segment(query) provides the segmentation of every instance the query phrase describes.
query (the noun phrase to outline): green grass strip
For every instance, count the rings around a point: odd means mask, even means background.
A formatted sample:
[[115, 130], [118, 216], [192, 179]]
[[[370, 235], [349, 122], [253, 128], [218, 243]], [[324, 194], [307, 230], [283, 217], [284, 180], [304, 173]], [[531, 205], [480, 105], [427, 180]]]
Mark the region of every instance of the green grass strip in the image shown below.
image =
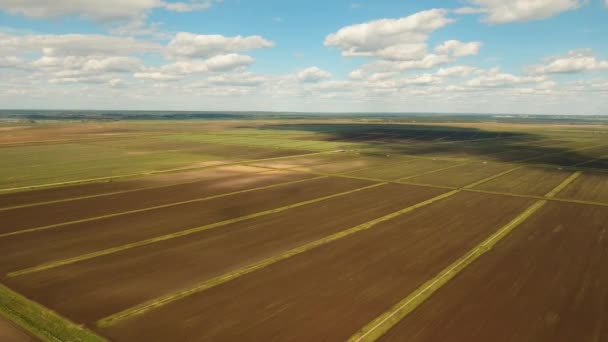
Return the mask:
[[556, 187], [544, 196], [550, 198], [554, 197], [563, 190], [569, 185], [582, 175], [582, 171], [577, 171], [571, 175]]
[[[436, 276], [425, 283], [387, 311], [369, 323], [351, 337], [348, 342], [376, 341], [405, 317], [409, 314], [474, 261], [492, 249], [497, 243], [539, 210], [547, 203], [547, 199], [541, 199], [534, 203], [519, 215], [511, 221], [442, 271]], [[551, 198], [562, 190], [580, 176], [582, 172], [576, 172], [570, 176], [545, 195], [547, 198]], [[491, 179], [498, 178], [492, 175]]]
[[369, 323], [351, 337], [348, 342], [375, 341], [379, 338], [430, 297], [444, 285], [457, 275], [471, 263], [493, 248], [493, 246], [541, 208], [542, 208], [547, 201], [542, 200], [534, 203], [523, 212], [484, 241], [443, 270], [436, 276], [425, 283], [387, 311]]
[[212, 288], [286, 259], [359, 232], [367, 230], [381, 223], [454, 195], [459, 191], [454, 190], [392, 213], [320, 239], [260, 261], [219, 276], [215, 277], [189, 288], [160, 297], [125, 310], [102, 319], [97, 322], [98, 327], [105, 327], [110, 326], [122, 320], [143, 314], [149, 311], [179, 300], [192, 295]]
[[269, 189], [277, 187], [326, 178], [326, 176], [319, 176], [316, 177], [300, 180], [286, 182], [259, 187], [243, 190], [221, 194], [206, 197], [160, 205], [116, 213], [93, 217], [77, 220], [59, 223], [50, 225], [31, 228], [8, 233], [0, 234], [0, 238], [35, 232], [61, 227], [69, 225], [87, 222], [137, 213], [160, 209], [198, 202], [207, 201], [214, 199], [245, 193]]
[[15, 277], [27, 274], [46, 270], [82, 261], [115, 253], [138, 247], [144, 246], [208, 230], [248, 220], [259, 217], [277, 213], [291, 209], [339, 197], [385, 185], [388, 183], [378, 183], [367, 186], [314, 199], [256, 213], [218, 222], [177, 232], [136, 242], [110, 248], [70, 258], [64, 259], [27, 268], [6, 274], [9, 277]]
[[43, 341], [63, 342], [67, 341], [74, 342], [102, 342], [107, 340], [72, 322], [50, 310], [28, 299], [5, 286], [0, 284], [0, 314]]

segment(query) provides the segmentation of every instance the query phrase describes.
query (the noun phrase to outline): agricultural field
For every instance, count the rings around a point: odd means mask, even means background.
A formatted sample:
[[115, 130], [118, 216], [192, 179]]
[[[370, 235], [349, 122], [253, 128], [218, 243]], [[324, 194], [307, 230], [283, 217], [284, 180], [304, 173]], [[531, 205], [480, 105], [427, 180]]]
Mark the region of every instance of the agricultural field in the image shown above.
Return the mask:
[[205, 119], [155, 120], [149, 118], [70, 120], [56, 118], [0, 121], [0, 341], [466, 341], [608, 341], [608, 275], [605, 271], [608, 253], [608, 126], [602, 121], [536, 120], [524, 117], [502, 121], [490, 116], [439, 117], [418, 122], [420, 117], [340, 115], [240, 116], [206, 114]]

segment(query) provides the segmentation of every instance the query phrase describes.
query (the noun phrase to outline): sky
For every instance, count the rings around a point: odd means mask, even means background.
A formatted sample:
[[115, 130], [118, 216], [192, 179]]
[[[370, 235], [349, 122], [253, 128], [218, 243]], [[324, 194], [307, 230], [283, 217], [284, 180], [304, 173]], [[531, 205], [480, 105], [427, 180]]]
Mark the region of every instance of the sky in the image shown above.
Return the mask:
[[608, 115], [608, 0], [392, 0], [306, 0], [57, 0], [0, 0], [0, 109], [76, 109], [329, 112], [410, 112]]

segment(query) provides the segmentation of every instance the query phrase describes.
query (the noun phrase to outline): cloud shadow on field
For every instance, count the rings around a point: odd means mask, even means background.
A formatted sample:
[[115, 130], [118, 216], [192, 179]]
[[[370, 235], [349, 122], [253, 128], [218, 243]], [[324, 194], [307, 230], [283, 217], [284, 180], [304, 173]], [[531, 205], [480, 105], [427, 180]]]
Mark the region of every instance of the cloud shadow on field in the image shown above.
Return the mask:
[[[575, 151], [568, 141], [529, 132], [509, 131], [495, 131], [472, 128], [436, 125], [367, 124], [285, 124], [264, 126], [259, 129], [303, 131], [317, 133], [315, 140], [358, 144], [357, 148], [361, 153], [391, 155], [422, 155], [434, 157], [450, 157], [459, 158], [474, 157], [490, 161], [513, 162], [532, 165], [551, 165], [557, 167], [565, 167], [587, 162], [595, 158], [581, 151]], [[594, 167], [603, 170], [607, 170], [608, 163], [593, 163]]]

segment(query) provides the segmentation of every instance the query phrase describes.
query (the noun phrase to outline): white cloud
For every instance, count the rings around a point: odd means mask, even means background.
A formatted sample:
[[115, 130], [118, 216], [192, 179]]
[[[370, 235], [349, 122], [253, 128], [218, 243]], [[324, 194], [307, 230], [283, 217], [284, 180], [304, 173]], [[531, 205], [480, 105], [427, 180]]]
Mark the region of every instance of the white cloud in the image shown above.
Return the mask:
[[24, 60], [16, 56], [0, 56], [0, 68], [19, 68], [25, 65], [26, 63]]
[[210, 77], [207, 80], [210, 84], [224, 86], [232, 86], [253, 87], [261, 85], [267, 81], [267, 79], [260, 75], [249, 72], [244, 73], [228, 74], [223, 74]]
[[463, 14], [480, 13], [484, 13], [483, 21], [493, 24], [501, 24], [519, 21], [527, 21], [543, 19], [551, 17], [566, 11], [574, 10], [581, 6], [584, 1], [580, 0], [511, 0], [507, 1], [503, 0], [469, 0], [470, 4], [479, 6], [475, 8], [467, 7], [456, 10], [456, 13]]
[[462, 15], [471, 14], [477, 14], [486, 12], [487, 11], [482, 8], [468, 7], [463, 7], [454, 10], [454, 13], [459, 14], [464, 14]]
[[133, 75], [140, 79], [165, 80], [174, 80], [186, 77], [195, 74], [214, 72], [221, 72], [238, 69], [249, 65], [253, 62], [253, 58], [249, 56], [237, 54], [227, 54], [215, 56], [204, 60], [183, 60], [161, 66], [154, 68], [147, 68]]
[[322, 80], [331, 78], [332, 74], [315, 66], [304, 69], [297, 74], [297, 78], [302, 82], [308, 82], [312, 83], [322, 81]]
[[324, 42], [325, 46], [336, 46], [341, 50], [343, 56], [371, 56], [393, 60], [407, 60], [421, 58], [426, 52], [425, 43], [430, 33], [451, 23], [452, 19], [446, 17], [448, 11], [441, 9], [433, 9], [416, 13], [409, 16], [397, 19], [382, 19], [345, 27], [327, 36]]
[[599, 60], [594, 56], [592, 51], [587, 49], [582, 50], [573, 50], [564, 55], [551, 58], [546, 61], [542, 64], [530, 67], [528, 69], [531, 73], [538, 74], [565, 73], [578, 73], [586, 71], [603, 70], [608, 69], [608, 60]]
[[200, 35], [184, 32], [179, 32], [170, 42], [167, 49], [169, 55], [175, 58], [204, 58], [216, 55], [246, 51], [256, 49], [274, 47], [273, 43], [259, 36], [255, 36], [241, 37], [243, 36], [228, 37], [220, 35]]
[[469, 66], [454, 66], [452, 67], [445, 68], [441, 68], [435, 73], [437, 76], [444, 77], [462, 77], [469, 76], [474, 70], [474, 68]]
[[478, 54], [480, 48], [482, 44], [479, 42], [474, 42], [464, 43], [457, 40], [450, 40], [443, 43], [435, 48], [435, 52], [439, 54], [450, 55], [456, 57], [460, 57], [474, 55]]
[[32, 62], [32, 66], [36, 68], [61, 72], [72, 71], [81, 74], [87, 74], [131, 72], [142, 68], [143, 64], [138, 58], [130, 57], [115, 57], [93, 58], [78, 56], [58, 57], [48, 56], [44, 56], [39, 59]]
[[430, 69], [440, 65], [448, 63], [454, 60], [453, 57], [446, 55], [429, 54], [418, 60], [402, 61], [390, 61], [382, 60], [366, 64], [355, 70], [355, 74], [364, 75], [373, 72], [400, 72], [417, 69]]
[[182, 12], [206, 9], [212, 6], [214, 2], [210, 0], [206, 1], [172, 2], [156, 0], [53, 0], [0, 0], [0, 9], [12, 14], [16, 14], [34, 18], [52, 18], [68, 16], [78, 16], [96, 21], [103, 22], [119, 21], [135, 19], [144, 16], [151, 10], [161, 8], [172, 11]]
[[[337, 46], [345, 57], [373, 57], [372, 61], [361, 66], [349, 74], [349, 80], [364, 80], [379, 88], [386, 89], [397, 87], [404, 84], [423, 84], [424, 82], [412, 81], [408, 79], [394, 80], [394, 76], [400, 73], [412, 70], [426, 70], [455, 61], [459, 57], [474, 55], [478, 53], [482, 44], [481, 42], [462, 42], [458, 40], [448, 40], [437, 46], [429, 53], [427, 40], [432, 32], [453, 22], [453, 19], [447, 17], [448, 11], [443, 9], [434, 9], [420, 12], [398, 19], [383, 19], [345, 27], [327, 36], [325, 40], [325, 46]], [[429, 80], [429, 76], [425, 76], [424, 80]]]
[[12, 35], [0, 33], [0, 53], [13, 55], [17, 54], [38, 53], [43, 53], [47, 55], [64, 56], [76, 56], [95, 55], [114, 56], [124, 54], [160, 51], [162, 47], [157, 44], [132, 38], [101, 35], [69, 34], [61, 35]]
[[510, 87], [525, 84], [534, 83], [538, 83], [546, 81], [546, 78], [542, 76], [518, 76], [507, 73], [504, 73], [497, 69], [491, 69], [493, 70], [478, 71], [480, 75], [466, 82], [465, 85], [469, 87], [478, 88], [495, 88]]

